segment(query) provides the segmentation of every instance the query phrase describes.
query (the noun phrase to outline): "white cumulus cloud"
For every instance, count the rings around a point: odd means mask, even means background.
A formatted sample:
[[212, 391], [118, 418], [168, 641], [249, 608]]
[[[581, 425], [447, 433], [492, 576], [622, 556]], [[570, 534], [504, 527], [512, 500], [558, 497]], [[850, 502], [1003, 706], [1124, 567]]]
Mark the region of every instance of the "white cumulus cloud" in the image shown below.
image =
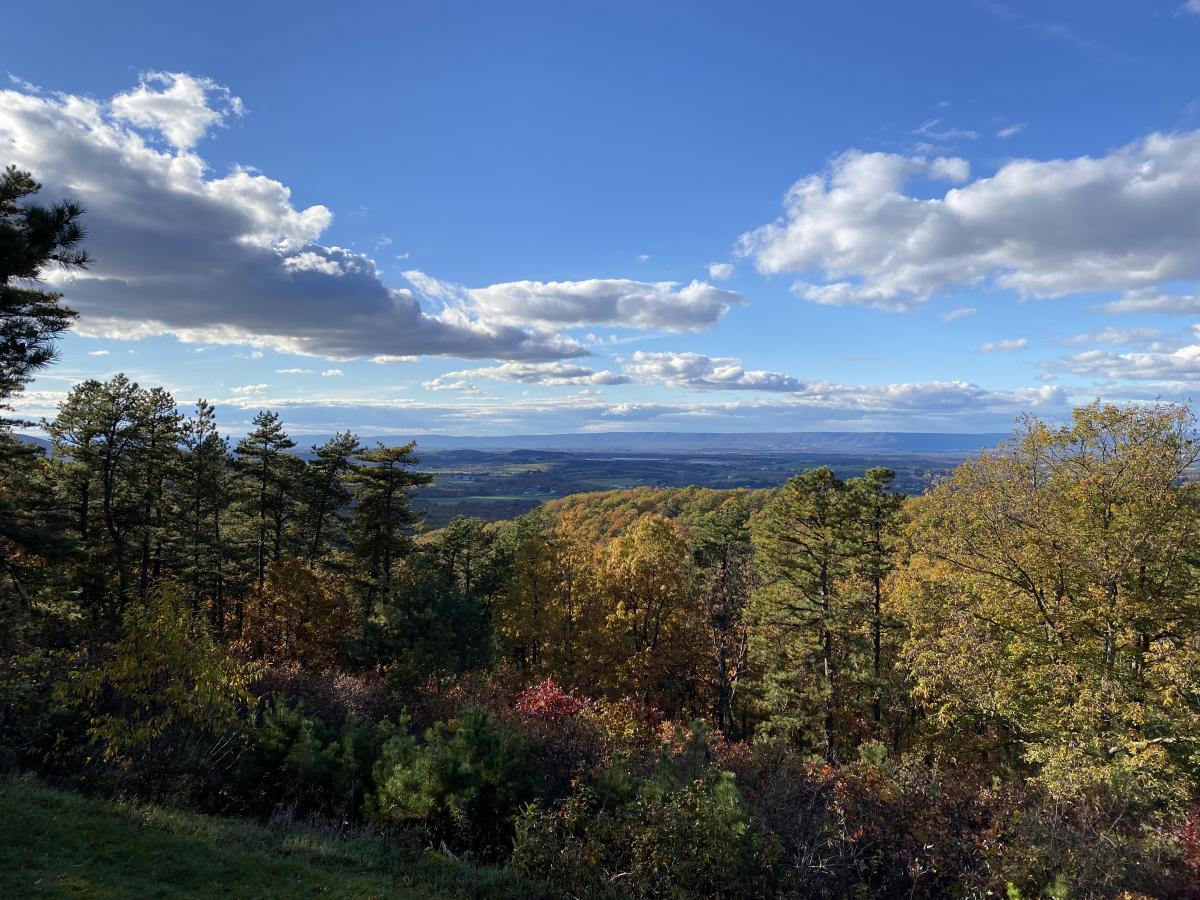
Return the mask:
[[421, 294], [446, 304], [443, 315], [455, 310], [473, 313], [486, 321], [549, 330], [596, 325], [609, 325], [639, 329], [658, 329], [681, 332], [710, 329], [730, 308], [746, 303], [741, 295], [698, 281], [682, 286], [675, 282], [645, 282], [627, 279], [595, 279], [553, 282], [529, 281], [505, 282], [477, 288], [469, 288], [440, 280], [419, 271], [408, 271], [405, 276]]
[[[54, 273], [48, 278], [81, 315], [77, 329], [81, 334], [136, 339], [168, 334], [196, 344], [239, 344], [336, 359], [438, 355], [470, 359], [545, 360], [587, 355], [587, 348], [551, 325], [528, 325], [516, 310], [497, 318], [467, 302], [429, 312], [410, 290], [387, 286], [369, 256], [318, 242], [332, 221], [332, 212], [320, 204], [298, 208], [287, 185], [244, 167], [219, 176], [191, 149], [201, 136], [243, 110], [231, 93], [207, 79], [176, 74], [153, 74], [110, 102], [68, 94], [50, 95], [0, 89], [0, 141], [6, 161], [33, 171], [48, 198], [71, 196], [87, 207], [88, 248], [96, 262], [84, 272]], [[643, 290], [663, 308], [676, 303], [695, 316], [710, 298], [703, 288], [677, 291], [650, 286]], [[156, 146], [158, 134], [172, 147]]]
[[211, 127], [225, 123], [229, 116], [242, 116], [244, 112], [243, 102], [226, 88], [207, 78], [201, 78], [183, 73], [151, 72], [143, 75], [138, 86], [130, 91], [118, 94], [110, 101], [114, 119], [161, 132], [172, 145], [180, 150], [190, 150]]
[[448, 372], [423, 383], [424, 388], [431, 390], [457, 390], [476, 389], [471, 379], [486, 379], [496, 381], [549, 386], [612, 385], [627, 383], [630, 379], [626, 376], [603, 370], [598, 371], [569, 362], [549, 362], [533, 363], [509, 362], [501, 365]]
[[711, 390], [748, 390], [778, 392], [790, 392], [805, 389], [804, 382], [784, 374], [759, 370], [748, 370], [743, 367], [741, 360], [730, 357], [710, 357], [695, 353], [655, 352], [636, 351], [631, 360], [623, 364], [623, 371], [628, 375], [645, 382], [660, 382], [676, 387]]
[[1200, 324], [1191, 328], [1192, 343], [1172, 348], [1153, 346], [1147, 349], [1119, 353], [1109, 350], [1091, 349], [1048, 364], [1050, 368], [1065, 370], [1080, 375], [1117, 380], [1149, 380], [1169, 382], [1194, 382], [1200, 378]]
[[[981, 285], [1016, 291], [1021, 297], [1048, 298], [1083, 292], [1139, 290], [1200, 275], [1200, 131], [1152, 135], [1102, 155], [1043, 161], [1020, 159], [1005, 163], [994, 174], [969, 180], [965, 160], [850, 151], [835, 158], [826, 171], [800, 179], [786, 194], [783, 217], [740, 237], [739, 248], [764, 274], [797, 273], [796, 293], [816, 303], [861, 304], [901, 311], [956, 287]], [[931, 196], [909, 189], [916, 180], [959, 184]]]

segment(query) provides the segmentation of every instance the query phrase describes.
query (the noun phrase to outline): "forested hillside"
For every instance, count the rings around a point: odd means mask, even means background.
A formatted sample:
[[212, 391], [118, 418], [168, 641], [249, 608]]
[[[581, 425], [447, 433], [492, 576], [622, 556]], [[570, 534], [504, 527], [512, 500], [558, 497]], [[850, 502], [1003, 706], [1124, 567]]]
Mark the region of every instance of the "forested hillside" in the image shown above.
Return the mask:
[[[416, 446], [369, 447], [347, 432], [300, 457], [281, 417], [264, 410], [241, 440], [222, 435], [209, 402], [184, 411], [169, 392], [118, 377], [77, 383], [46, 428], [48, 456], [0, 434], [0, 764], [65, 786], [212, 813], [365, 826], [410, 854], [413, 845], [510, 868], [565, 897], [726, 897], [1193, 896], [1200, 876], [1200, 493], [1180, 478], [1196, 456], [1194, 417], [1184, 407], [1088, 405], [1063, 427], [1028, 418], [1006, 443], [965, 463], [919, 498], [902, 499], [884, 467], [844, 481], [825, 467], [799, 473], [778, 491], [638, 490], [571, 496], [508, 523], [458, 518], [442, 529], [423, 529], [409, 498], [424, 481]], [[76, 207], [34, 205], [35, 184], [11, 168], [0, 184], [0, 401], [14, 397], [35, 370], [52, 362], [54, 339], [71, 321], [55, 294], [25, 286], [50, 264], [85, 265]]]

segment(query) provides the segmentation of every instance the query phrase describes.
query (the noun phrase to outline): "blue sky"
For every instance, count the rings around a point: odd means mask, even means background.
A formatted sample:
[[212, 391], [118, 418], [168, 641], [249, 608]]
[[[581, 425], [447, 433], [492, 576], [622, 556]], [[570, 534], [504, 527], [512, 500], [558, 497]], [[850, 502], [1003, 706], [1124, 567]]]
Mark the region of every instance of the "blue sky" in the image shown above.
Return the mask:
[[27, 415], [49, 414], [73, 381], [124, 371], [143, 383], [167, 385], [184, 406], [205, 396], [235, 433], [259, 407], [277, 408], [295, 432], [534, 433], [586, 430], [997, 430], [1025, 411], [1056, 419], [1083, 401], [1193, 398], [1200, 358], [1200, 2], [939, 2], [739, 5], [703, 3], [212, 4], [185, 18], [163, 3], [58, 4], [52, 17], [31, 3], [10, 11], [0, 108], [0, 160], [34, 169], [50, 198], [71, 194], [87, 204], [95, 264], [87, 274], [50, 279], [82, 314], [57, 366], [33, 383], [20, 404]]

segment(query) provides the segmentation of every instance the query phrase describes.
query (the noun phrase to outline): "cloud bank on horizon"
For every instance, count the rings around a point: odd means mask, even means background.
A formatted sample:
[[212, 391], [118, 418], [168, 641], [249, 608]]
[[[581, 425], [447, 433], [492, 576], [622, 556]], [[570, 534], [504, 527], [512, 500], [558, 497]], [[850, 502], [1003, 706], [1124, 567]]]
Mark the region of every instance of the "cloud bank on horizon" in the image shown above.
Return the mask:
[[[626, 271], [559, 275], [552, 260], [524, 260], [529, 275], [470, 286], [454, 273], [393, 266], [410, 257], [379, 235], [367, 251], [330, 240], [336, 212], [324, 203], [297, 203], [298, 188], [244, 163], [219, 168], [200, 150], [231, 129], [253, 130], [253, 115], [233, 89], [206, 75], [152, 71], [105, 101], [82, 93], [52, 93], [16, 78], [0, 95], [0, 145], [4, 161], [34, 171], [47, 197], [72, 196], [86, 205], [91, 269], [50, 277], [81, 316], [63, 367], [41, 379], [19, 402], [27, 414], [49, 414], [71, 380], [140, 366], [186, 400], [203, 395], [236, 414], [276, 407], [303, 430], [446, 432], [858, 428], [986, 431], [1027, 410], [1054, 418], [1087, 399], [1184, 399], [1200, 374], [1200, 327], [1178, 317], [1200, 317], [1200, 131], [1183, 128], [1150, 133], [1112, 148], [1047, 159], [1004, 157], [988, 165], [955, 148], [992, 138], [1010, 145], [1026, 133], [1026, 123], [967, 128], [937, 115], [912, 128], [907, 151], [842, 149], [821, 170], [801, 174], [785, 192], [780, 217], [763, 225], [729, 222], [727, 260], [697, 248], [693, 268], [654, 278], [633, 277], [659, 254], [639, 254]], [[789, 330], [826, 329], [822, 342], [844, 341], [851, 361], [856, 336], [846, 316], [920, 317], [927, 307], [939, 310], [922, 320], [927, 342], [904, 363], [873, 366], [874, 379], [831, 379], [804, 355], [788, 352]], [[1047, 308], [1077, 298], [1101, 324], [1087, 330], [988, 325], [989, 315], [1008, 309], [1030, 324]], [[226, 365], [194, 374], [169, 362], [224, 354]], [[837, 332], [816, 311], [841, 309]], [[154, 362], [134, 361], [142, 348], [157, 348]]]

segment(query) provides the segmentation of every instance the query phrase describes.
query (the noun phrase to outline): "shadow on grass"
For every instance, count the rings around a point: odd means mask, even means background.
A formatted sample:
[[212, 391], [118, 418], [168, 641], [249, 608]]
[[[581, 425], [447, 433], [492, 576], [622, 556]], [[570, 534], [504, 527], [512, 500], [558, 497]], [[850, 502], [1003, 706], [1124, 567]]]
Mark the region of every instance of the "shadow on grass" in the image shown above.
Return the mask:
[[548, 896], [536, 886], [500, 869], [475, 866], [430, 853], [400, 848], [371, 836], [336, 837], [300, 826], [263, 826], [251, 821], [212, 817], [148, 805], [112, 802], [45, 787], [30, 779], [0, 779], [0, 897], [24, 898], [55, 897], [135, 898], [168, 897], [534, 898]]

